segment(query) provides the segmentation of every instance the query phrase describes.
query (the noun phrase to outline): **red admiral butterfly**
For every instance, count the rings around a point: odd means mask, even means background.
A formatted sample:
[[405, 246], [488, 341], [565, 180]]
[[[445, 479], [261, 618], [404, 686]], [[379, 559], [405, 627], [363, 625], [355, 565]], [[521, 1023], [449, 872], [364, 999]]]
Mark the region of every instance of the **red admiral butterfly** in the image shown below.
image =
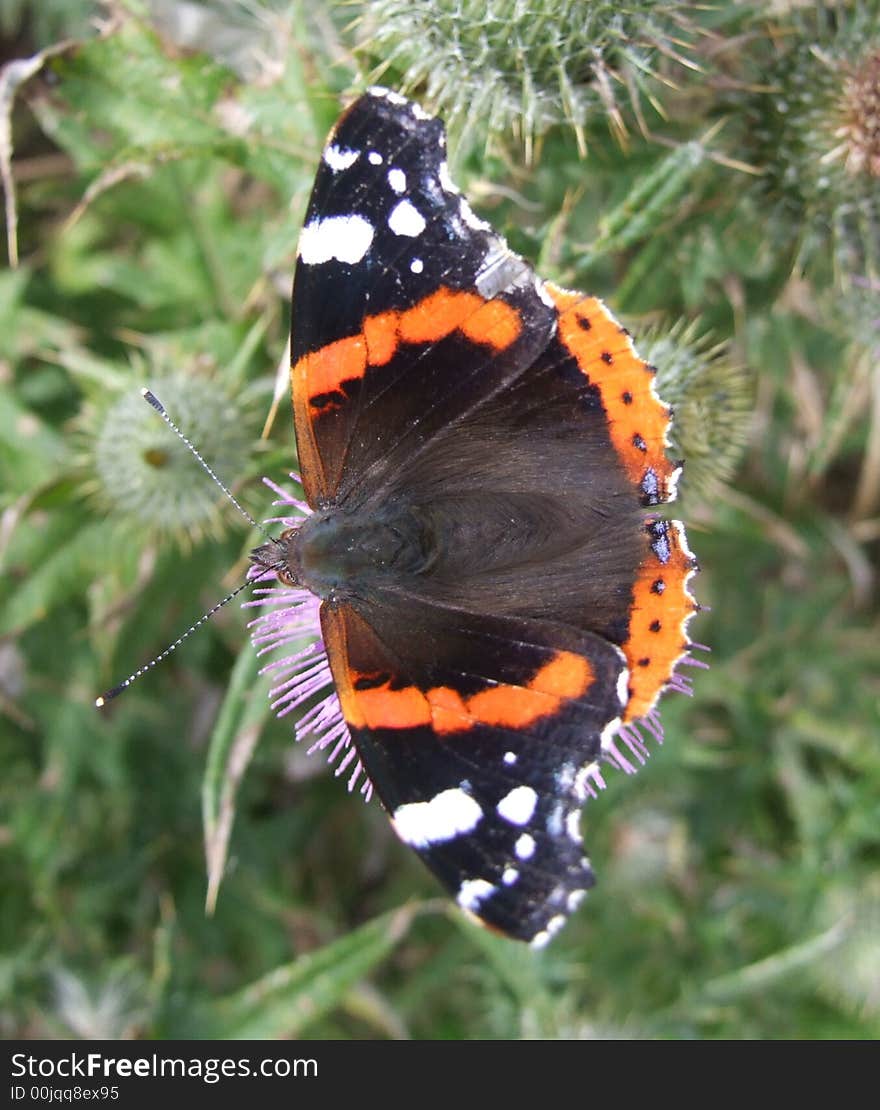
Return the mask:
[[[448, 175], [443, 124], [394, 92], [373, 88], [343, 113], [323, 152], [300, 241], [293, 294], [292, 393], [305, 503], [281, 496], [306, 518], [282, 517], [292, 527], [251, 553], [253, 580], [282, 582], [260, 591], [273, 608], [255, 621], [255, 641], [264, 651], [297, 641], [320, 620], [321, 641], [268, 665], [281, 679], [273, 694], [279, 713], [307, 704], [296, 731], [352, 769], [351, 788], [365, 771], [364, 794], [375, 788], [399, 837], [416, 851], [464, 909], [501, 933], [542, 945], [560, 928], [594, 881], [580, 833], [581, 808], [609, 765], [630, 772], [646, 758], [645, 735], [663, 738], [654, 704], [665, 687], [689, 688], [675, 667], [688, 659], [687, 622], [697, 607], [687, 588], [696, 567], [681, 525], [644, 512], [673, 498], [680, 468], [665, 457], [670, 411], [653, 392], [654, 369], [638, 358], [629, 336], [599, 300], [544, 283], [469, 206]], [[332, 676], [336, 694], [317, 700]]]

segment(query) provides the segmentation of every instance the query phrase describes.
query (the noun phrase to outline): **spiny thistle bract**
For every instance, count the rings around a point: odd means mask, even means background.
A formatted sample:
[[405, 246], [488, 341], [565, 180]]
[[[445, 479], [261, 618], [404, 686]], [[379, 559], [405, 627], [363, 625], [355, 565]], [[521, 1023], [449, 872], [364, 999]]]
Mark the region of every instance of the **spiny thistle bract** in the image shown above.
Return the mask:
[[770, 209], [769, 231], [785, 240], [799, 240], [802, 263], [823, 256], [831, 245], [838, 275], [847, 281], [851, 275], [880, 269], [880, 0], [866, 0], [851, 7], [822, 5], [817, 11], [797, 13], [791, 32], [774, 40], [774, 55], [754, 74], [761, 86], [741, 104], [746, 158], [764, 170], [756, 189]]
[[700, 333], [699, 321], [680, 321], [666, 330], [650, 329], [637, 337], [638, 352], [648, 363], [658, 367], [656, 384], [657, 392], [674, 410], [669, 449], [672, 456], [681, 455], [686, 461], [681, 491], [706, 496], [732, 477], [746, 445], [754, 403], [754, 378], [748, 368], [731, 360], [726, 343], [713, 343], [711, 336]]
[[[223, 495], [201, 470], [190, 452], [142, 397], [139, 389], [133, 386], [104, 406], [91, 405], [80, 422], [80, 437], [87, 446], [80, 458], [87, 474], [86, 489], [106, 512], [113, 515], [123, 527], [134, 527], [140, 535], [170, 537], [186, 547], [208, 535], [219, 537], [222, 533]], [[179, 371], [148, 376], [149, 386], [165, 405], [171, 417], [223, 481], [230, 483], [243, 474], [249, 459], [251, 440], [239, 407], [224, 390], [221, 383]]]
[[557, 122], [573, 127], [582, 153], [586, 150], [584, 127], [604, 112], [613, 131], [621, 141], [627, 133], [626, 110], [640, 117], [643, 99], [659, 107], [660, 77], [668, 68], [682, 75], [686, 69], [699, 70], [694, 47], [700, 32], [692, 20], [694, 5], [648, 0], [612, 3], [577, 0], [436, 0], [415, 4], [405, 0], [369, 0], [361, 24], [361, 47], [371, 58], [380, 60], [373, 77], [388, 82], [388, 72], [401, 75], [402, 90], [419, 94], [445, 119], [452, 132], [493, 134], [511, 127], [521, 135], [530, 154], [533, 138]]

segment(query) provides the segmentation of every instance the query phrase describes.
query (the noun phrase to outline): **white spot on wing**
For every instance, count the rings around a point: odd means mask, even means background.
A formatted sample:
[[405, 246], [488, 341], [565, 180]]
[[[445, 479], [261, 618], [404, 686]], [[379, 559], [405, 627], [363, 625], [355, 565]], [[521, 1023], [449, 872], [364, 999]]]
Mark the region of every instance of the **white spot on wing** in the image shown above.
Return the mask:
[[581, 818], [581, 814], [579, 810], [571, 810], [566, 817], [566, 828], [569, 838], [576, 843], [582, 843], [582, 837], [580, 829]]
[[412, 847], [424, 847], [449, 840], [473, 830], [482, 818], [483, 814], [481, 807], [472, 797], [459, 788], [453, 788], [440, 792], [427, 802], [408, 803], [396, 808], [392, 818], [392, 823], [400, 839]]
[[457, 902], [463, 908], [475, 912], [479, 904], [495, 892], [496, 886], [482, 879], [472, 879], [463, 882], [457, 895]]
[[561, 836], [563, 829], [563, 815], [562, 817], [563, 806], [562, 801], [557, 801], [547, 819], [546, 825], [548, 833], [553, 837], [557, 837]]
[[690, 559], [694, 558], [692, 551], [688, 547], [685, 530], [683, 524], [679, 521], [674, 520], [669, 522], [676, 532], [678, 539], [679, 545], [683, 553]]
[[388, 218], [388, 226], [396, 235], [412, 237], [419, 236], [427, 224], [424, 218], [408, 200], [402, 200], [394, 207]]
[[517, 754], [511, 751], [507, 751], [503, 757], [505, 764], [511, 765], [517, 763]]
[[[597, 778], [599, 774], [599, 764], [597, 760], [584, 765], [578, 772], [574, 784], [574, 792], [579, 801], [584, 802], [589, 795], [595, 797], [596, 793], [592, 783], [598, 781], [599, 785], [604, 786], [601, 777]], [[620, 723], [619, 717], [607, 727], [618, 728]]]
[[513, 885], [519, 877], [519, 872], [517, 868], [507, 866], [502, 875], [502, 883], [508, 886]]
[[438, 177], [441, 187], [444, 191], [449, 193], [458, 194], [459, 190], [455, 185], [450, 176], [447, 163], [444, 159], [440, 164], [438, 170]]
[[526, 825], [533, 815], [538, 799], [536, 791], [528, 786], [522, 785], [513, 789], [497, 804], [496, 809], [500, 816], [511, 823], [518, 825]]
[[527, 833], [523, 833], [517, 840], [514, 847], [517, 857], [522, 860], [527, 860], [534, 854], [535, 848], [535, 841], [533, 837]]
[[383, 86], [372, 86], [367, 89], [368, 94], [376, 98], [386, 100], [390, 103], [398, 106], [407, 105], [407, 99], [398, 93]]
[[577, 889], [570, 892], [567, 899], [567, 908], [569, 912], [574, 912], [583, 901], [586, 896], [586, 891], [583, 889]]
[[544, 930], [542, 930], [534, 936], [530, 943], [531, 948], [543, 948], [555, 934], [559, 932], [566, 922], [566, 919], [564, 915], [559, 914], [552, 917], [547, 923]]
[[332, 260], [350, 264], [354, 264], [362, 260], [373, 241], [374, 227], [360, 215], [345, 216], [335, 216], [314, 220], [303, 228], [300, 234], [298, 252], [300, 260], [306, 264], [317, 265]]
[[652, 528], [651, 533], [653, 537], [651, 544], [652, 550], [661, 564], [666, 566], [671, 556], [671, 550], [667, 528], [667, 523], [664, 521], [660, 521]]
[[671, 473], [667, 481], [666, 498], [667, 502], [671, 502], [677, 499], [678, 493], [678, 486], [682, 471], [682, 467], [678, 465]]
[[410, 264], [410, 268], [411, 272], [418, 274], [422, 272], [424, 268], [424, 264], [422, 260], [418, 258], [414, 258]]
[[657, 504], [660, 498], [660, 488], [658, 476], [656, 472], [652, 467], [647, 467], [643, 475], [640, 487], [644, 496], [651, 505]]
[[565, 792], [570, 789], [575, 780], [576, 774], [576, 769], [573, 763], [565, 762], [560, 768], [555, 777], [556, 784], [560, 792]]
[[609, 722], [603, 730], [600, 737], [600, 746], [602, 751], [605, 752], [611, 749], [614, 738], [621, 726], [621, 719], [618, 717]]
[[491, 229], [490, 225], [475, 214], [466, 200], [463, 197], [460, 202], [460, 213], [462, 218], [467, 225], [475, 230], [490, 231]]
[[370, 151], [368, 155], [368, 160], [370, 164], [378, 166], [382, 164], [384, 160], [382, 154], [376, 151]]
[[555, 303], [552, 297], [545, 287], [545, 283], [536, 275], [534, 281], [536, 291], [539, 297], [545, 305], [551, 308], [555, 308]]
[[331, 144], [325, 148], [323, 155], [323, 160], [334, 173], [343, 171], [349, 168], [356, 162], [360, 155], [359, 151], [347, 149], [343, 149]]
[[388, 171], [387, 177], [389, 185], [395, 193], [400, 194], [405, 192], [407, 183], [405, 173], [398, 168], [393, 168]]
[[619, 703], [622, 709], [629, 703], [629, 685], [630, 673], [628, 667], [624, 666], [618, 677], [616, 687]]

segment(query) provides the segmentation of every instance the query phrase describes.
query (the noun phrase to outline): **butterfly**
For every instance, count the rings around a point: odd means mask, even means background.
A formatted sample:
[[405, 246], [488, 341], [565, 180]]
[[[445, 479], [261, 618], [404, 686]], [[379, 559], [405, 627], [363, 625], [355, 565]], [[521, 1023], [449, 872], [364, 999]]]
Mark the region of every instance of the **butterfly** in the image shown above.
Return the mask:
[[581, 841], [581, 809], [611, 766], [630, 772], [647, 757], [647, 738], [663, 739], [655, 704], [664, 688], [689, 688], [676, 668], [689, 657], [688, 621], [697, 608], [687, 583], [697, 568], [681, 524], [658, 516], [654, 508], [674, 498], [680, 467], [665, 455], [671, 413], [654, 392], [655, 370], [637, 356], [629, 334], [599, 300], [543, 281], [470, 206], [448, 175], [444, 124], [396, 92], [374, 87], [345, 110], [324, 148], [299, 241], [292, 305], [291, 384], [304, 502], [278, 492], [291, 511], [283, 534], [251, 552], [252, 574], [269, 609], [255, 623], [255, 640], [263, 651], [300, 643], [311, 628], [319, 640], [268, 665], [279, 680], [273, 694], [277, 711], [302, 710], [296, 731], [331, 751], [367, 794], [375, 790], [401, 840], [415, 851], [465, 911], [504, 935], [542, 946], [558, 931], [595, 881]]

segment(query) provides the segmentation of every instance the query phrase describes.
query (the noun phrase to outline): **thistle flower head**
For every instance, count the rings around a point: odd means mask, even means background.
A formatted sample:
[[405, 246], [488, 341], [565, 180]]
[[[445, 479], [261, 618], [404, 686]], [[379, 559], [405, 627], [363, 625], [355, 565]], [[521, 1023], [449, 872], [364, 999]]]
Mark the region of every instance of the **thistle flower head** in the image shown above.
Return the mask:
[[[335, 691], [320, 624], [320, 600], [306, 589], [281, 583], [273, 572], [257, 564], [252, 567], [249, 576], [255, 584], [255, 599], [245, 603], [245, 608], [259, 608], [263, 611], [250, 622], [252, 642], [259, 656], [271, 656], [260, 673], [272, 675], [274, 684], [270, 691], [271, 707], [279, 718], [297, 713], [294, 729], [296, 741], [310, 741], [308, 752], [327, 751], [327, 763], [336, 764], [336, 777], [348, 772], [348, 790], [353, 791], [360, 782], [360, 792], [368, 801], [372, 794], [372, 786], [357, 755]], [[294, 494], [265, 479], [265, 483], [276, 495], [275, 505], [282, 509], [282, 514], [267, 520], [265, 524], [280, 524], [289, 529], [298, 527], [311, 510]], [[299, 475], [291, 474], [292, 480], [299, 482]]]
[[715, 343], [709, 335], [701, 332], [699, 322], [680, 320], [670, 328], [650, 330], [639, 335], [639, 350], [646, 361], [658, 367], [656, 385], [659, 395], [674, 408], [674, 417], [670, 434], [670, 451], [686, 459], [683, 488], [705, 496], [732, 477], [746, 445], [754, 401], [753, 379], [749, 369], [731, 360], [726, 343]]
[[841, 101], [842, 122], [838, 133], [845, 142], [845, 166], [848, 172], [855, 175], [865, 174], [880, 181], [880, 42], [876, 42], [875, 48], [854, 61], [844, 82]]
[[[83, 446], [80, 452], [81, 467], [87, 474], [86, 491], [123, 526], [135, 528], [138, 533], [173, 538], [186, 547], [208, 535], [221, 536], [225, 502], [215, 487], [201, 474], [188, 449], [144, 401], [138, 389], [127, 389], [106, 403], [101, 401], [87, 405], [77, 431]], [[150, 375], [150, 386], [217, 474], [230, 481], [242, 475], [248, 462], [251, 440], [240, 409], [218, 381], [178, 372]]]
[[697, 31], [690, 18], [694, 7], [671, 0], [629, 0], [625, 4], [578, 0], [434, 0], [416, 5], [405, 0], [373, 0], [365, 5], [361, 37], [362, 50], [383, 61], [373, 75], [387, 83], [389, 68], [399, 75], [403, 91], [419, 90], [446, 118], [451, 131], [494, 133], [513, 127], [530, 147], [531, 140], [555, 123], [566, 123], [575, 130], [581, 150], [585, 149], [584, 126], [605, 114], [613, 132], [622, 139], [627, 131], [625, 114], [628, 107], [639, 117], [643, 98], [655, 104], [661, 87], [657, 79], [663, 69], [699, 69], [693, 57]]
[[824, 256], [830, 243], [838, 271], [843, 277], [880, 263], [880, 5], [874, 0], [846, 9], [822, 9], [797, 15], [790, 35], [780, 38], [781, 45], [755, 75], [760, 88], [739, 105], [744, 126], [742, 135], [747, 160], [763, 168], [756, 192], [772, 213], [767, 227], [775, 236], [800, 241], [801, 261]]

